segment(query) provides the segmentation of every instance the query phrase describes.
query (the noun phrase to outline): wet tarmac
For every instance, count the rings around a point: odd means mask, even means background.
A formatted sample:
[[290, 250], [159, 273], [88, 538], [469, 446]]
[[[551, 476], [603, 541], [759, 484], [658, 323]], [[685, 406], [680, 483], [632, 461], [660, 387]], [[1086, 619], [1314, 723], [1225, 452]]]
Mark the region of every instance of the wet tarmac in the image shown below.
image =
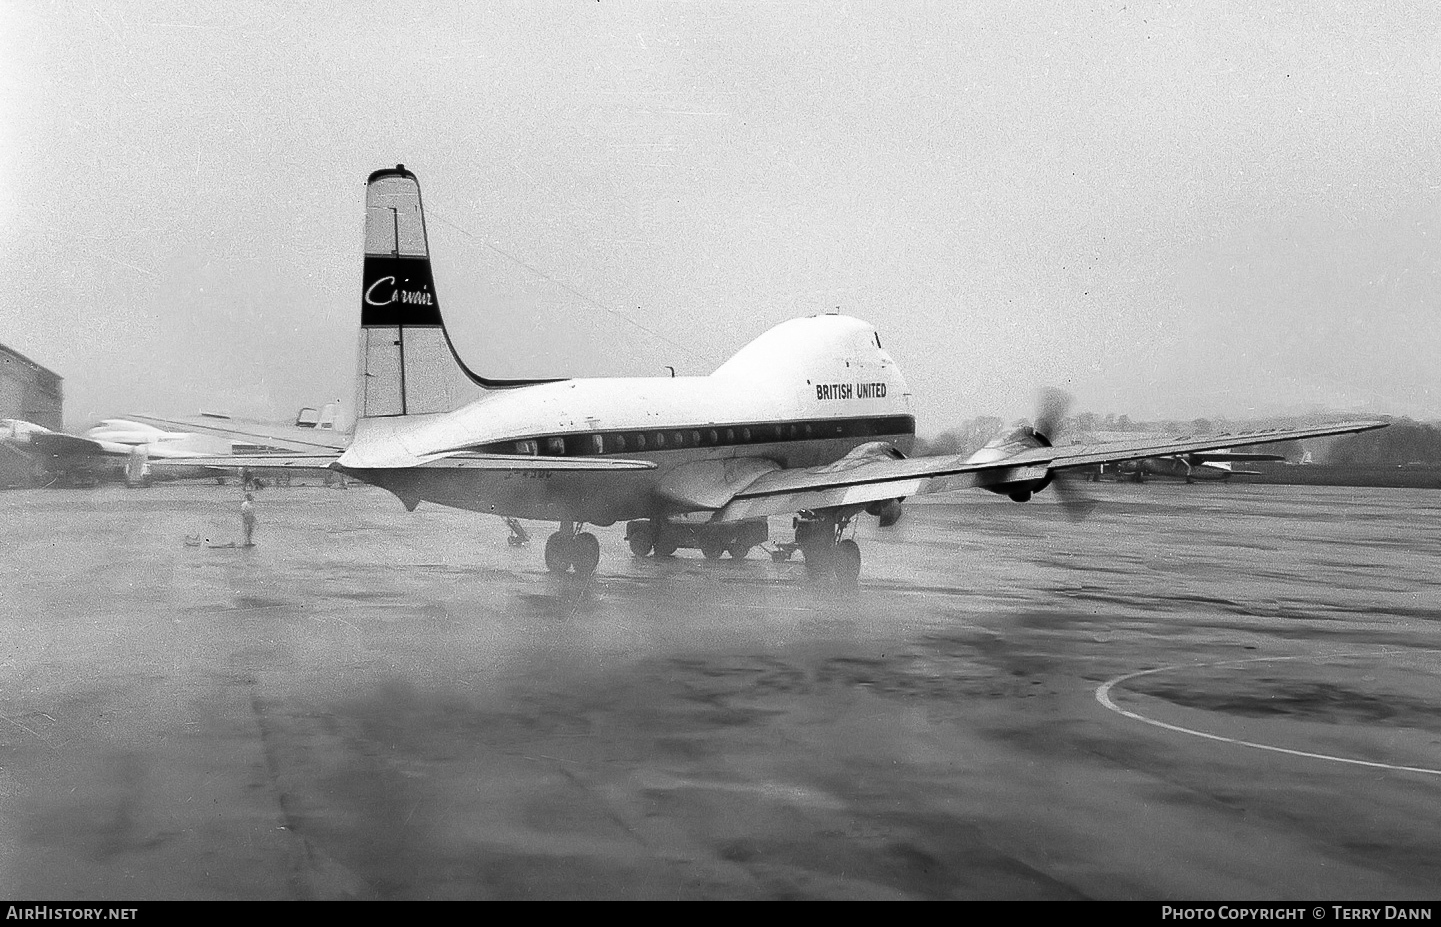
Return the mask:
[[0, 492], [0, 895], [38, 900], [141, 899], [1436, 899], [1441, 869], [1441, 492], [1326, 487], [1169, 485], [1087, 487], [1102, 502], [1088, 521], [1073, 525], [1043, 496], [1024, 506], [972, 491], [951, 504], [911, 504], [899, 526], [858, 529], [865, 561], [860, 591], [849, 596], [810, 584], [799, 560], [706, 561], [690, 550], [664, 561], [632, 559], [617, 527], [601, 530], [602, 570], [590, 583], [552, 578], [540, 563], [546, 525], [532, 524], [531, 547], [511, 549], [501, 520], [423, 506], [412, 515], [379, 490], [269, 489], [259, 495], [256, 548], [210, 547], [239, 540], [238, 491], [228, 486]]

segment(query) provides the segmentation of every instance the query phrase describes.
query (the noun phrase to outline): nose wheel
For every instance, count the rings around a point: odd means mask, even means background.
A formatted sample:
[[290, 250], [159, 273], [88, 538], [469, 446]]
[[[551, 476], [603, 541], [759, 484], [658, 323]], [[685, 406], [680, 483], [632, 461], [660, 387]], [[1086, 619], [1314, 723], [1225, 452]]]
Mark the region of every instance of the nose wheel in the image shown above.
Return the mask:
[[544, 557], [547, 568], [553, 573], [565, 573], [573, 568], [577, 575], [588, 576], [594, 573], [598, 565], [600, 557], [599, 541], [594, 534], [578, 530], [578, 523], [564, 522], [560, 529], [549, 536], [545, 544]]

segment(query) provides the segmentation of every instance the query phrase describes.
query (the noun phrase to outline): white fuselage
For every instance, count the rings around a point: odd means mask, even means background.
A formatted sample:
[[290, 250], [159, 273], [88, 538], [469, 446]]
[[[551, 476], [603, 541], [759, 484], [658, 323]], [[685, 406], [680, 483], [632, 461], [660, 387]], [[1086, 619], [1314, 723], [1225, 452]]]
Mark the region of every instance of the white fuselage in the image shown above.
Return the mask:
[[[708, 377], [571, 380], [490, 392], [451, 413], [363, 418], [338, 466], [357, 477], [392, 490], [409, 505], [421, 501], [514, 517], [609, 524], [624, 518], [660, 516], [705, 508], [674, 487], [685, 485], [686, 467], [717, 473], [716, 461], [744, 458], [791, 468], [830, 463], [862, 444], [885, 440], [907, 451], [914, 434], [913, 402], [905, 381], [871, 325], [846, 316], [819, 316], [782, 323], [756, 339]], [[461, 450], [522, 456], [574, 456], [651, 461], [655, 469], [627, 471], [577, 471], [528, 468], [504, 471], [416, 467], [413, 462]]]

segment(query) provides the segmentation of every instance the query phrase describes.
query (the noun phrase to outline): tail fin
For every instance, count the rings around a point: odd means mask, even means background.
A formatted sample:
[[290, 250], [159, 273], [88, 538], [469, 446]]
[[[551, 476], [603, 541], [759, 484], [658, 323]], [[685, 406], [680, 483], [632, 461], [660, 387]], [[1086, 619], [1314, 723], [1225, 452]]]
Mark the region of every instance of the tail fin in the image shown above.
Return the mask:
[[369, 175], [366, 197], [365, 250], [362, 285], [360, 360], [357, 411], [362, 418], [447, 412], [479, 396], [485, 390], [517, 387], [550, 381], [487, 379], [471, 371], [455, 352], [444, 327], [431, 269], [419, 184], [414, 174], [401, 165]]

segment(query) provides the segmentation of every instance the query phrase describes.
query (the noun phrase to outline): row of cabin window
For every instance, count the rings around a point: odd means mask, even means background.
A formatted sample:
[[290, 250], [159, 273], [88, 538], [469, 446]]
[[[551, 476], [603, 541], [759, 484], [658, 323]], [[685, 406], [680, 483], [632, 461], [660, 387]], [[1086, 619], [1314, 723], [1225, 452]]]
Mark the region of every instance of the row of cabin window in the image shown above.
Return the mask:
[[589, 434], [522, 440], [514, 443], [516, 454], [535, 456], [542, 454], [553, 456], [600, 454], [687, 447], [729, 445], [759, 441], [782, 440], [814, 437], [817, 429], [843, 436], [847, 432], [880, 434], [889, 432], [875, 426], [880, 423], [868, 423], [870, 428], [847, 429], [846, 423], [838, 423], [833, 426], [804, 424], [743, 426], [739, 428], [678, 430], [670, 432]]

